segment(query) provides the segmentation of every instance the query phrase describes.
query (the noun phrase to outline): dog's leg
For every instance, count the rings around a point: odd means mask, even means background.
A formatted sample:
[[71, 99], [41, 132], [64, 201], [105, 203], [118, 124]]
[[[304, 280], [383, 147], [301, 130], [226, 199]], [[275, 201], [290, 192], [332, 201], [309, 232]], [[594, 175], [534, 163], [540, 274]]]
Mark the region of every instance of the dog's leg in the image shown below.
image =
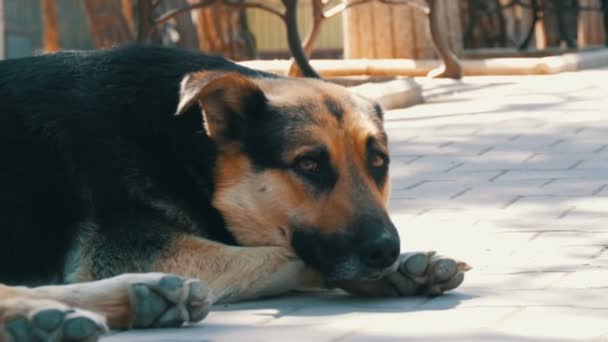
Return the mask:
[[464, 281], [464, 273], [472, 268], [469, 265], [460, 261], [435, 255], [435, 252], [412, 252], [401, 255], [394, 271], [390, 272], [380, 279], [367, 281], [356, 281], [340, 283], [338, 286], [356, 295], [369, 296], [390, 296], [439, 295], [446, 291], [456, 288]]
[[[196, 322], [202, 320], [208, 313], [210, 306], [206, 285], [197, 279], [185, 279], [174, 275], [158, 273], [145, 273], [141, 274], [126, 274], [102, 280], [67, 285], [47, 286], [33, 288], [17, 287], [0, 287], [0, 330], [6, 335], [14, 335], [17, 342], [21, 336], [36, 336], [47, 332], [50, 341], [59, 340], [67, 333], [71, 339], [87, 341], [105, 331], [105, 320], [111, 328], [134, 328], [179, 326], [184, 322]], [[83, 340], [75, 338], [83, 335]]]
[[174, 240], [169, 248], [169, 252], [158, 260], [153, 267], [155, 271], [179, 274], [184, 276], [204, 279], [210, 287], [213, 302], [231, 302], [278, 294], [304, 287], [322, 287], [324, 283], [318, 273], [310, 269], [288, 249], [281, 247], [242, 247], [228, 246], [193, 236], [185, 235]]
[[37, 294], [60, 301], [69, 305], [101, 313], [106, 316], [110, 328], [130, 328], [167, 327], [178, 326], [185, 322], [198, 322], [206, 316], [210, 307], [207, 286], [198, 279], [186, 279], [172, 274], [156, 273], [130, 273], [96, 281], [56, 286], [45, 286], [32, 289]]
[[58, 301], [47, 298], [36, 290], [23, 287], [11, 287], [0, 285], [0, 341], [22, 342], [29, 341], [96, 341], [100, 335], [107, 331], [105, 318], [98, 314], [88, 311], [71, 307]]

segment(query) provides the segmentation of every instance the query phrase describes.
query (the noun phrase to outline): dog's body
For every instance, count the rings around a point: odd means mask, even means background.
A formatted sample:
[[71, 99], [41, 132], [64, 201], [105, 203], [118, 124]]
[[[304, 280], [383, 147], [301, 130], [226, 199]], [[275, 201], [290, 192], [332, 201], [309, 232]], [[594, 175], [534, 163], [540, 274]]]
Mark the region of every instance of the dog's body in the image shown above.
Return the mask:
[[[352, 292], [376, 295], [439, 292], [460, 285], [465, 264], [450, 265], [447, 278], [431, 280], [432, 266], [452, 259], [434, 259], [424, 253], [398, 257], [399, 239], [385, 209], [389, 190], [387, 141], [382, 126], [382, 111], [378, 106], [339, 87], [316, 80], [294, 80], [247, 69], [220, 58], [164, 48], [134, 46], [99, 52], [71, 52], [0, 62], [0, 282], [15, 285], [48, 285], [36, 288], [0, 287], [0, 333], [17, 339], [34, 334], [75, 338], [69, 323], [78, 319], [95, 323], [85, 338], [97, 333], [102, 325], [97, 315], [81, 311], [64, 316], [54, 329], [41, 327], [41, 311], [51, 318], [64, 313], [68, 305], [104, 314], [112, 328], [167, 326], [203, 319], [210, 301], [232, 301], [276, 294], [301, 287], [339, 286]], [[147, 303], [159, 294], [166, 304], [154, 312]], [[404, 281], [429, 274], [420, 284]], [[209, 297], [203, 284], [195, 279], [203, 279], [211, 289]], [[164, 274], [144, 272], [172, 273], [189, 279]]]

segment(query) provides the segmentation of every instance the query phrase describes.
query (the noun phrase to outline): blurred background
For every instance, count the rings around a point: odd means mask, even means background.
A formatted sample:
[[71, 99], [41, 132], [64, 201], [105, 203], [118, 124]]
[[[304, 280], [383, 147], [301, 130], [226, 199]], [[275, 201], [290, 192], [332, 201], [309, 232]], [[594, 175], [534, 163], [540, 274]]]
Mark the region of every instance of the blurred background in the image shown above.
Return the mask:
[[[291, 23], [293, 40], [302, 41], [306, 57], [330, 59], [351, 58], [395, 58], [428, 59], [436, 57], [426, 19], [431, 1], [381, 0], [146, 0], [0, 0], [0, 58], [11, 58], [67, 49], [100, 49], [130, 42], [166, 45], [220, 54], [234, 60], [288, 58], [292, 56], [294, 47], [290, 52], [288, 34]], [[434, 0], [439, 22], [440, 35], [457, 57], [467, 58], [518, 55], [544, 55], [566, 50], [594, 48], [605, 45], [608, 25], [608, 0]]]

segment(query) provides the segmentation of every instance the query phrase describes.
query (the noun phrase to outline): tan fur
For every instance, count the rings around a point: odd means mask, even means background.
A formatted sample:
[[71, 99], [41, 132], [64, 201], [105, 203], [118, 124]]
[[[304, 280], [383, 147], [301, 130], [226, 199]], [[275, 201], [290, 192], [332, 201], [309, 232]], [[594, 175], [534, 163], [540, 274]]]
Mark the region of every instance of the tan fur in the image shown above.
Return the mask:
[[99, 313], [106, 317], [111, 327], [116, 328], [129, 328], [133, 319], [133, 314], [130, 308], [127, 289], [127, 285], [135, 281], [137, 277], [146, 276], [139, 274], [129, 274], [103, 280], [69, 285], [47, 286], [32, 288], [21, 287], [17, 288], [4, 286], [0, 287], [0, 322], [9, 316], [24, 315], [33, 310], [41, 310], [46, 307], [61, 308], [66, 308], [71, 306]]
[[169, 253], [154, 265], [155, 271], [174, 273], [189, 277], [194, 277], [206, 280], [211, 292], [212, 302], [230, 302], [283, 293], [303, 286], [312, 287], [319, 287], [323, 285], [320, 275], [306, 267], [290, 250], [279, 247], [237, 247], [224, 245], [193, 236], [184, 235], [173, 242]]
[[[353, 192], [357, 189], [367, 189], [369, 197], [381, 207], [386, 205], [389, 193], [389, 181], [379, 190], [366, 169], [366, 142], [371, 135], [380, 138], [380, 132], [370, 119], [371, 105], [363, 100], [355, 98], [341, 87], [315, 80], [289, 80], [262, 79], [254, 81], [273, 105], [316, 104], [314, 113], [316, 124], [297, 128], [297, 135], [301, 137], [300, 146], [284, 155], [285, 160], [292, 160], [312, 146], [323, 145], [329, 149], [332, 161], [338, 167], [339, 181], [329, 195], [323, 199], [315, 198], [297, 176], [285, 171], [270, 170], [259, 173], [254, 172], [246, 155], [237, 149], [221, 154], [217, 163], [216, 188], [213, 204], [222, 212], [232, 233], [241, 244], [249, 246], [281, 246], [290, 249], [291, 221], [316, 227], [328, 233], [342, 231], [357, 212], [353, 198], [360, 195]], [[330, 98], [341, 105], [343, 112], [342, 124], [338, 122], [322, 103], [324, 98]], [[382, 146], [387, 154], [387, 147]]]

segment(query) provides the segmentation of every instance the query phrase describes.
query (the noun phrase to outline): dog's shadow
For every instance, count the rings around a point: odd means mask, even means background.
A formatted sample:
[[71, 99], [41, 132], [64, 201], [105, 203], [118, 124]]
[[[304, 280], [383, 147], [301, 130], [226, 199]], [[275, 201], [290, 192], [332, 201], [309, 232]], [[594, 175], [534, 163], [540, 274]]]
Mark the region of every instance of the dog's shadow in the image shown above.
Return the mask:
[[233, 304], [217, 305], [212, 310], [218, 312], [243, 311], [259, 311], [254, 314], [270, 316], [274, 318], [289, 316], [330, 316], [354, 313], [392, 313], [418, 311], [431, 311], [448, 310], [457, 306], [463, 302], [478, 297], [472, 294], [457, 292], [449, 292], [440, 296], [434, 297], [419, 296], [400, 298], [366, 298], [352, 296], [340, 291], [293, 293], [279, 297]]
[[[224, 340], [233, 340], [237, 337], [250, 336], [255, 340], [270, 340], [266, 337], [282, 333], [293, 334], [294, 322], [271, 328], [266, 324], [280, 318], [295, 318], [299, 321], [304, 320], [300, 333], [310, 331], [310, 322], [306, 323], [311, 317], [315, 322], [319, 316], [324, 320], [356, 314], [390, 313], [395, 314], [419, 311], [428, 311], [449, 310], [476, 296], [470, 294], [453, 291], [438, 297], [425, 297], [389, 298], [383, 299], [354, 297], [339, 291], [294, 293], [279, 297], [231, 304], [219, 304], [214, 306], [209, 316], [204, 321], [179, 328], [123, 331], [115, 331], [103, 337], [104, 342], [124, 341], [137, 342], [176, 341], [209, 341], [217, 339]], [[331, 334], [331, 328], [325, 327], [320, 330], [327, 329], [327, 333]]]

